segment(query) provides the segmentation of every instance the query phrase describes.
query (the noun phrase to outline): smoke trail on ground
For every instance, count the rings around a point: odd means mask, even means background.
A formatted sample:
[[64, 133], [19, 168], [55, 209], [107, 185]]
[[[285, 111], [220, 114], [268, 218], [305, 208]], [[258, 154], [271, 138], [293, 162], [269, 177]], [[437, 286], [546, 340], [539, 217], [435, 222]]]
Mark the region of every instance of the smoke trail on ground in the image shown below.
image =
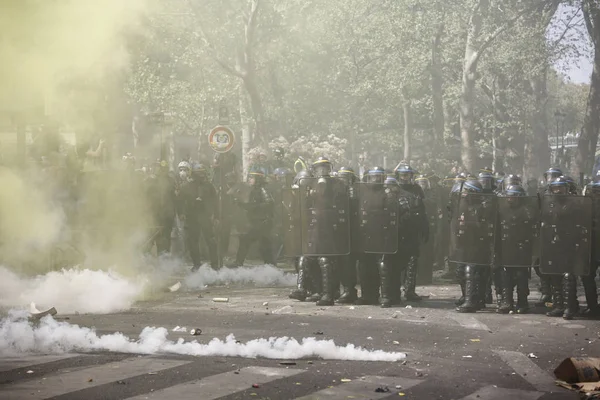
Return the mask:
[[299, 341], [293, 338], [284, 337], [263, 339], [256, 339], [243, 343], [236, 340], [232, 333], [223, 340], [214, 338], [206, 343], [200, 343], [196, 341], [186, 342], [182, 339], [175, 341], [167, 339], [168, 332], [166, 328], [145, 327], [137, 340], [133, 340], [120, 333], [99, 335], [92, 329], [54, 320], [51, 316], [44, 317], [36, 328], [26, 320], [27, 314], [14, 312], [9, 317], [0, 321], [0, 354], [18, 353], [61, 353], [75, 351], [107, 351], [142, 354], [175, 354], [197, 356], [223, 356], [248, 358], [295, 359], [314, 357], [330, 360], [379, 361], [393, 362], [406, 358], [406, 354], [379, 350], [369, 350], [350, 344], [339, 346], [332, 340], [317, 340], [313, 338], [305, 338]]
[[204, 265], [197, 271], [186, 278], [183, 284], [188, 288], [194, 289], [197, 288], [202, 288], [206, 285], [223, 284], [247, 284], [252, 283], [256, 285], [271, 286], [293, 286], [296, 282], [296, 275], [284, 272], [280, 269], [270, 265], [263, 265], [250, 267], [228, 268], [225, 267], [218, 270], [214, 270], [208, 266]]
[[149, 282], [148, 278], [128, 279], [113, 271], [108, 271], [72, 268], [55, 271], [33, 277], [24, 277], [4, 267], [0, 267], [0, 294], [0, 307], [24, 307], [33, 302], [41, 309], [55, 307], [62, 313], [87, 313], [102, 314], [129, 309], [135, 301], [141, 297], [145, 287]]

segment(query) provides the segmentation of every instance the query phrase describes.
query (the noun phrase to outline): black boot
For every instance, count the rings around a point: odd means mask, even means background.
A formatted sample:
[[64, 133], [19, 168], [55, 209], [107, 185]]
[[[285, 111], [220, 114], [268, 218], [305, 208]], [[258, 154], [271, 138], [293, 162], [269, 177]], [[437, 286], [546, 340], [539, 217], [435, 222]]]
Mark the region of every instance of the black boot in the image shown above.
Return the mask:
[[322, 282], [322, 273], [317, 261], [313, 259], [307, 266], [308, 278], [310, 285], [311, 289], [309, 290], [310, 294], [306, 299], [306, 301], [311, 302], [316, 302], [321, 299], [323, 287]]
[[519, 268], [516, 272], [516, 279], [517, 301], [517, 314], [526, 314], [529, 310], [528, 304], [528, 300], [529, 291], [528, 284], [529, 274], [527, 270]]
[[456, 269], [456, 273], [458, 281], [460, 285], [462, 295], [461, 296], [455, 303], [456, 306], [461, 306], [465, 301], [465, 266], [463, 265], [459, 265]]
[[355, 301], [355, 305], [377, 305], [378, 303], [377, 295], [378, 289], [378, 275], [377, 266], [373, 265], [376, 261], [372, 254], [368, 256], [362, 256], [359, 260], [359, 272], [361, 293], [361, 297]]
[[476, 272], [476, 267], [471, 265], [465, 265], [465, 301], [462, 305], [457, 308], [457, 311], [464, 313], [473, 313], [480, 309], [480, 300], [477, 286], [478, 284], [478, 275]]
[[387, 308], [391, 307], [392, 301], [390, 297], [391, 286], [390, 271], [387, 261], [384, 255], [381, 259], [378, 265], [379, 266], [380, 292], [379, 303], [382, 308]]
[[322, 296], [316, 303], [317, 306], [330, 306], [334, 305], [334, 283], [333, 270], [333, 266], [330, 261], [327, 257], [319, 257], [319, 265], [321, 270], [322, 282]]
[[340, 304], [353, 304], [357, 299], [357, 294], [356, 285], [357, 281], [356, 264], [356, 259], [352, 254], [342, 260], [344, 268], [341, 275], [341, 280], [342, 286], [344, 290], [341, 296], [337, 301]]
[[297, 281], [297, 288], [293, 290], [289, 296], [289, 298], [294, 299], [301, 301], [305, 300], [307, 296], [306, 286], [305, 285], [306, 271], [305, 258], [300, 256], [296, 264], [298, 268], [297, 269], [298, 274]]
[[564, 311], [563, 318], [566, 320], [572, 320], [579, 311], [579, 306], [577, 298], [577, 278], [572, 273], [568, 273], [564, 275], [563, 281], [564, 299], [566, 304], [566, 308]]
[[509, 271], [505, 267], [502, 272], [502, 294], [498, 296], [500, 300], [497, 312], [503, 314], [507, 314], [513, 310], [514, 304], [513, 286], [512, 277], [513, 271]]
[[417, 256], [411, 256], [407, 267], [405, 285], [405, 299], [408, 301], [419, 301], [423, 299], [416, 294], [415, 290], [416, 286], [417, 272], [418, 264], [418, 260]]
[[545, 315], [553, 317], [559, 317], [563, 315], [564, 311], [564, 301], [562, 283], [562, 276], [553, 276], [551, 279], [551, 288], [553, 296], [552, 303], [552, 310]]
[[535, 306], [544, 307], [548, 303], [552, 302], [552, 296], [551, 279], [549, 276], [541, 274], [540, 277], [540, 289], [541, 295], [539, 300], [535, 304]]

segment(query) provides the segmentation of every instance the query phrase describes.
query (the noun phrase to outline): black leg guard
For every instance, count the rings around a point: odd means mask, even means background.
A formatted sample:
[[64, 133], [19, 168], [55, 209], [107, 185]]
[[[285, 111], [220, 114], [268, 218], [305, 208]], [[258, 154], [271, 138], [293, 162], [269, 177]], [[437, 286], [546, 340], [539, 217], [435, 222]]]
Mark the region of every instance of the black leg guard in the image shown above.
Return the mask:
[[289, 298], [298, 300], [303, 301], [306, 299], [307, 295], [306, 285], [305, 281], [307, 277], [306, 274], [307, 270], [306, 261], [306, 257], [300, 257], [296, 260], [297, 274], [298, 272], [297, 283], [297, 288], [293, 290], [289, 296]]
[[382, 308], [389, 308], [393, 302], [390, 297], [392, 286], [391, 288], [391, 283], [390, 268], [386, 256], [382, 256], [379, 261], [378, 265], [379, 269], [380, 287], [380, 292], [379, 303]]
[[418, 264], [418, 256], [411, 256], [408, 265], [406, 273], [405, 290], [405, 299], [408, 301], [420, 301], [421, 297], [417, 295], [415, 291], [416, 285], [417, 274]]
[[508, 270], [498, 267], [496, 267], [491, 270], [492, 275], [492, 279], [496, 296], [496, 301], [498, 309], [502, 306], [505, 293], [504, 292], [504, 272], [509, 272], [509, 276], [512, 283], [513, 281], [513, 286], [511, 286], [511, 292], [514, 285], [514, 273], [512, 270]]
[[501, 300], [497, 312], [502, 314], [506, 314], [510, 313], [513, 309], [514, 305], [513, 286], [513, 273], [515, 272], [507, 268], [502, 268], [502, 288], [503, 292], [500, 298]]
[[522, 314], [527, 313], [529, 309], [527, 300], [529, 293], [528, 283], [529, 275], [529, 271], [525, 268], [518, 268], [516, 272], [516, 280], [517, 302], [517, 313]]
[[575, 275], [571, 273], [565, 273], [563, 279], [563, 284], [564, 296], [566, 307], [563, 316], [564, 319], [569, 320], [573, 319], [579, 310], [579, 306], [577, 298], [577, 279]]
[[480, 300], [482, 308], [485, 308], [486, 304], [493, 304], [492, 287], [492, 280], [491, 267], [478, 267], [480, 279], [479, 282], [479, 290], [481, 298]]
[[586, 310], [583, 312], [583, 316], [595, 318], [600, 316], [600, 308], [598, 304], [598, 299], [597, 286], [595, 281], [595, 277], [597, 272], [597, 268], [592, 268], [591, 273], [587, 276], [582, 277], [582, 281], [584, 288], [587, 306]]
[[539, 300], [534, 304], [540, 307], [544, 307], [546, 303], [552, 302], [552, 287], [551, 280], [550, 276], [542, 274], [539, 268], [537, 266], [535, 269], [536, 273], [540, 278], [540, 289], [541, 295]]
[[317, 260], [313, 259], [309, 259], [307, 267], [308, 275], [308, 280], [310, 283], [310, 295], [305, 301], [315, 302], [321, 299], [323, 287], [322, 282], [322, 274]]
[[332, 306], [334, 303], [334, 297], [333, 266], [329, 258], [325, 257], [320, 257], [318, 261], [321, 270], [322, 282], [322, 295], [320, 299], [315, 303], [319, 306]]
[[478, 281], [480, 277], [476, 269], [477, 267], [470, 265], [465, 265], [465, 301], [462, 305], [458, 307], [457, 311], [464, 313], [472, 313], [477, 311], [480, 307], [480, 299], [478, 296]]
[[354, 255], [350, 255], [340, 260], [343, 267], [341, 277], [341, 281], [344, 291], [340, 298], [338, 299], [338, 303], [343, 304], [353, 304], [357, 299], [357, 293], [356, 286], [357, 282], [356, 263], [356, 259]]
[[465, 266], [466, 265], [462, 264], [457, 266], [456, 271], [457, 279], [460, 285], [462, 294], [460, 298], [455, 302], [456, 306], [461, 306], [465, 301]]
[[550, 275], [550, 280], [551, 288], [553, 296], [552, 306], [552, 310], [545, 315], [553, 317], [559, 317], [563, 315], [564, 311], [564, 302], [562, 282], [562, 275]]
[[373, 255], [362, 255], [359, 260], [359, 273], [360, 279], [361, 297], [356, 300], [355, 304], [360, 305], [374, 305], [378, 304], [378, 276], [377, 265], [374, 265], [376, 261]]

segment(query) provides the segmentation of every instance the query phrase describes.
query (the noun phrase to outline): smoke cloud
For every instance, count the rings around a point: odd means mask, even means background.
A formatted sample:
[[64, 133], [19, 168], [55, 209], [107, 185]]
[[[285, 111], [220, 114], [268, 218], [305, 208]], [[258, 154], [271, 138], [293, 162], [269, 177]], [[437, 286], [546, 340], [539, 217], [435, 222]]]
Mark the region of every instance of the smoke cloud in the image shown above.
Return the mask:
[[202, 288], [206, 285], [223, 284], [245, 284], [252, 283], [256, 285], [275, 286], [293, 286], [296, 282], [296, 274], [287, 273], [275, 267], [268, 265], [250, 267], [228, 268], [224, 267], [219, 270], [215, 270], [204, 264], [202, 267], [185, 279], [184, 284], [187, 288]]
[[223, 340], [214, 338], [207, 343], [200, 343], [196, 341], [186, 342], [181, 338], [176, 341], [167, 340], [168, 331], [164, 328], [145, 327], [135, 341], [120, 333], [99, 335], [92, 329], [57, 321], [48, 316], [42, 319], [38, 327], [34, 327], [24, 319], [24, 314], [13, 314], [8, 318], [3, 319], [0, 323], [0, 353], [61, 353], [73, 351], [107, 351], [142, 354], [174, 354], [198, 356], [224, 356], [250, 358], [295, 359], [314, 357], [331, 360], [376, 361], [394, 362], [406, 358], [406, 354], [397, 352], [387, 352], [380, 350], [369, 350], [350, 344], [339, 346], [332, 340], [317, 340], [313, 338], [305, 338], [300, 341], [287, 337], [257, 339], [242, 343], [237, 341], [232, 333]]

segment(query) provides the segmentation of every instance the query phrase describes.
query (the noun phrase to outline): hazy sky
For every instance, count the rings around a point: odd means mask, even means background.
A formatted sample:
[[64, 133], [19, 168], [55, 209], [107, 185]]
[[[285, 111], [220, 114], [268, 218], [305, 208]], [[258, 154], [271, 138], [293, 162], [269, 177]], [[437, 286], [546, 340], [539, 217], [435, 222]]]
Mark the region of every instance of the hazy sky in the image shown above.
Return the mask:
[[575, 83], [589, 83], [592, 71], [591, 54], [591, 44], [589, 41], [587, 32], [581, 11], [575, 8], [563, 5], [558, 10], [548, 31], [548, 35], [549, 41], [561, 35], [565, 29], [566, 24], [574, 25], [576, 27], [569, 29], [564, 41], [570, 41], [576, 43], [576, 46], [582, 55], [577, 59], [572, 59], [572, 54], [557, 62], [559, 69], [565, 71], [568, 77]]

